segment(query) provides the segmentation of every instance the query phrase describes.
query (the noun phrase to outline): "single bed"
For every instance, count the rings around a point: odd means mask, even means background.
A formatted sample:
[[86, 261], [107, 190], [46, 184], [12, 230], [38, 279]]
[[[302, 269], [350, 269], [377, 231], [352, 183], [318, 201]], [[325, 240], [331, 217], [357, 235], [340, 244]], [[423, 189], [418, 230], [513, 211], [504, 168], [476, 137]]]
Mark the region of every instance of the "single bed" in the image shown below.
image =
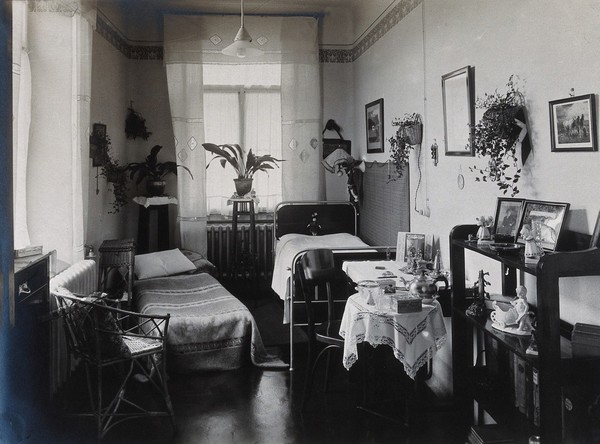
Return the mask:
[[[335, 299], [335, 311], [341, 316], [347, 297], [354, 292], [341, 268], [343, 261], [350, 260], [381, 259], [395, 255], [395, 246], [370, 246], [359, 237], [358, 213], [355, 205], [350, 202], [340, 201], [331, 202], [309, 201], [287, 201], [277, 205], [274, 214], [274, 264], [272, 288], [284, 303], [284, 323], [290, 324], [290, 366], [293, 370], [293, 338], [294, 326], [305, 325], [306, 312], [299, 288], [299, 281], [295, 276], [296, 264], [306, 251], [318, 248], [332, 248], [339, 271], [334, 287]], [[326, 316], [326, 301], [315, 301], [316, 316]]]
[[[195, 265], [191, 268], [186, 262], [187, 271], [175, 266], [172, 257], [161, 258], [161, 252], [148, 255], [136, 255], [136, 275], [143, 277], [135, 282], [133, 294], [133, 303], [135, 310], [143, 314], [171, 314], [168, 337], [168, 370], [179, 373], [188, 373], [201, 370], [227, 370], [239, 368], [249, 361], [260, 367], [283, 368], [288, 366], [277, 358], [267, 353], [255, 321], [249, 310], [208, 272], [213, 270], [212, 265], [197, 253], [184, 252], [189, 262]], [[155, 269], [148, 273], [143, 270], [145, 260]], [[177, 260], [182, 260], [178, 253], [172, 253]], [[160, 265], [152, 264], [152, 261], [160, 261]]]

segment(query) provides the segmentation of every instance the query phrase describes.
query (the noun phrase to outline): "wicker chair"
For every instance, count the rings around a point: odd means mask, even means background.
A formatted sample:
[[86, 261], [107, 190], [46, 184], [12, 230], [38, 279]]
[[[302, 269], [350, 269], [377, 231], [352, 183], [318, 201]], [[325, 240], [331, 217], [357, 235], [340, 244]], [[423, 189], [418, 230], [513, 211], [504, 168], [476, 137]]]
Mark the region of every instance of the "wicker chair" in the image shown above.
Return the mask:
[[[118, 289], [121, 289], [116, 297], [126, 304], [130, 302], [132, 297], [134, 275], [135, 255], [136, 246], [134, 241], [132, 238], [129, 239], [104, 240], [99, 248], [99, 257], [98, 290], [105, 291], [111, 293]], [[110, 279], [117, 275], [117, 281], [115, 286], [115, 279]], [[114, 285], [116, 288], [109, 288]]]
[[[166, 364], [166, 339], [170, 315], [144, 315], [108, 306], [111, 301], [93, 294], [87, 297], [75, 295], [62, 287], [52, 292], [57, 302], [58, 312], [63, 321], [68, 348], [72, 357], [80, 360], [84, 364], [90, 401], [91, 412], [75, 413], [76, 416], [90, 416], [96, 419], [98, 439], [102, 439], [111, 428], [126, 420], [143, 417], [170, 417], [175, 431], [174, 413], [167, 385]], [[128, 385], [134, 378], [145, 381], [146, 392], [151, 390], [160, 396], [160, 405], [152, 401], [152, 407], [163, 407], [156, 410], [150, 410], [140, 405], [140, 400], [128, 395]]]

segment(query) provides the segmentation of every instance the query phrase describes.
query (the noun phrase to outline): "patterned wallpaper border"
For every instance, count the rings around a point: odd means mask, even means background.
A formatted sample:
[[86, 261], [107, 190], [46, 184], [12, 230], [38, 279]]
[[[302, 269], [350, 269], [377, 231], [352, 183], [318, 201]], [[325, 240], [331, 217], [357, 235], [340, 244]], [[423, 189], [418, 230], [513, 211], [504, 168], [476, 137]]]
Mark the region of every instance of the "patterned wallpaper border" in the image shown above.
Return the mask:
[[[392, 28], [397, 24], [424, 0], [400, 0], [400, 2], [387, 14], [382, 18], [372, 30], [351, 49], [327, 49], [321, 48], [319, 52], [320, 63], [351, 63], [358, 59], [364, 52], [372, 46]], [[116, 29], [98, 14], [96, 31], [111, 44], [128, 58], [136, 60], [163, 60], [163, 47], [158, 45], [130, 45], [125, 37]]]

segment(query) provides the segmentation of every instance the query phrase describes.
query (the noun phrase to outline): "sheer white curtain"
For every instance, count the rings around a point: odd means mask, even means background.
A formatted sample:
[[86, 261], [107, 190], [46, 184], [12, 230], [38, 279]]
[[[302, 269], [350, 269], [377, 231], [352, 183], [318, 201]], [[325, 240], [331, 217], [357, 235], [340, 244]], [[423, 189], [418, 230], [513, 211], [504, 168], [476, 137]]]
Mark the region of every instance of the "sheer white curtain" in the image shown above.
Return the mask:
[[27, 31], [27, 2], [13, 2], [13, 30], [12, 63], [13, 125], [13, 207], [14, 229], [14, 248], [19, 249], [30, 245], [30, 241], [27, 220], [27, 164], [29, 137], [29, 132], [31, 117], [31, 73], [28, 54]]
[[[239, 16], [175, 16], [165, 15], [164, 20], [164, 58], [167, 69], [170, 100], [179, 161], [196, 171], [195, 181], [178, 182], [179, 201], [189, 201], [190, 209], [180, 204], [180, 211], [182, 246], [186, 246], [184, 240], [188, 235], [187, 230], [203, 230], [195, 235], [200, 243], [198, 251], [205, 251], [206, 184], [204, 170], [206, 162], [201, 142], [210, 141], [204, 137], [204, 129], [195, 128], [194, 148], [188, 145], [186, 137], [192, 134], [191, 130], [182, 128], [182, 120], [191, 119], [198, 122], [198, 127], [204, 124], [204, 110], [210, 108], [203, 106], [204, 85], [201, 69], [187, 68], [194, 73], [194, 78], [187, 76], [185, 67], [207, 64], [234, 65], [251, 64], [280, 64], [281, 130], [281, 148], [284, 161], [281, 165], [283, 200], [316, 200], [324, 198], [324, 181], [323, 170], [320, 166], [321, 151], [321, 115], [317, 20], [309, 17], [267, 17], [245, 16], [245, 25], [256, 42], [261, 42], [264, 55], [239, 59], [222, 55], [220, 51], [230, 44], [239, 27]], [[188, 104], [185, 108], [189, 110], [194, 102], [194, 114], [183, 118], [180, 110], [184, 103]], [[191, 216], [201, 222], [193, 227], [183, 223]], [[191, 193], [198, 194], [200, 188], [202, 197], [191, 200], [187, 197]], [[247, 106], [261, 107], [260, 103], [252, 106], [252, 98], [247, 98]], [[256, 133], [252, 142], [259, 146], [261, 142]]]
[[[29, 233], [32, 243], [42, 245], [47, 250], [57, 249], [58, 259], [72, 264], [84, 257], [85, 209], [83, 189], [87, 189], [89, 178], [88, 165], [92, 55], [92, 38], [96, 17], [95, 0], [52, 0], [28, 2], [30, 14], [38, 14], [28, 29], [29, 40], [35, 39], [37, 52], [32, 51], [32, 75], [33, 107], [38, 100], [41, 106], [52, 101], [52, 91], [47, 91], [47, 85], [54, 83], [70, 85], [70, 89], [61, 89], [59, 94], [69, 94], [61, 97], [68, 105], [56, 110], [60, 116], [60, 125], [52, 126], [47, 124], [56, 116], [45, 116], [49, 121], [39, 122], [32, 121], [32, 125], [36, 125], [36, 133], [32, 133], [28, 145], [28, 161], [27, 172], [35, 172], [27, 181], [30, 189], [25, 194], [25, 199], [40, 202], [40, 195], [44, 197], [43, 205], [31, 205], [38, 211], [35, 215], [29, 214]], [[59, 192], [49, 192], [56, 189], [56, 176], [34, 174], [47, 168], [56, 159], [64, 160], [64, 170], [60, 173], [65, 185]], [[47, 52], [50, 46], [63, 61], [55, 61], [65, 67], [66, 59], [69, 69], [46, 70]], [[48, 148], [47, 140], [55, 138], [66, 141], [55, 148], [55, 153]], [[40, 211], [52, 207], [52, 212], [44, 211], [44, 220], [40, 220]], [[52, 24], [54, 32], [48, 33], [48, 22]], [[54, 44], [54, 40], [61, 41], [63, 45]]]

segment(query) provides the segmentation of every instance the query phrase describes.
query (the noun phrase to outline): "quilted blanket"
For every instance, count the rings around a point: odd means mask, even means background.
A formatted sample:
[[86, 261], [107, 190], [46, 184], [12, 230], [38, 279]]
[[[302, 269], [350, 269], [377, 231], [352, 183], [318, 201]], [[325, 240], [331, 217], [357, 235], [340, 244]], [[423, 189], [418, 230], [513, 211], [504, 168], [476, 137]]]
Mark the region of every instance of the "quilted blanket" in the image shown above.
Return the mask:
[[136, 283], [134, 290], [134, 303], [137, 312], [144, 314], [171, 314], [167, 335], [168, 367], [170, 371], [185, 373], [201, 370], [224, 370], [240, 368], [250, 358], [253, 364], [261, 367], [282, 368], [288, 366], [277, 358], [267, 353], [255, 321], [249, 310], [214, 278], [206, 273], [192, 275], [182, 275], [141, 280]]

